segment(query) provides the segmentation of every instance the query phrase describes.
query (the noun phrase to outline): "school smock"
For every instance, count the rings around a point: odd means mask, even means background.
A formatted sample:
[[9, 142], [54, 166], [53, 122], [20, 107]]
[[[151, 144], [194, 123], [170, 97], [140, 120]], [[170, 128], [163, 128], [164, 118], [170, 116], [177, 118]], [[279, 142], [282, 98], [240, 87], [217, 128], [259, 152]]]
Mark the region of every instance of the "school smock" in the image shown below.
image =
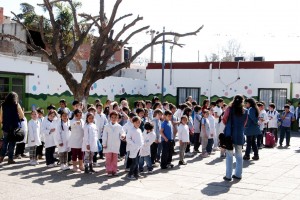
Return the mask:
[[188, 125], [186, 125], [180, 124], [178, 128], [178, 140], [181, 140], [183, 142], [190, 142], [189, 137], [189, 129]]
[[22, 143], [26, 143], [27, 142], [28, 128], [27, 120], [24, 116], [23, 121], [21, 121], [21, 125], [20, 132], [21, 130], [24, 134], [24, 138], [23, 141], [17, 142], [16, 144]]
[[129, 145], [130, 148], [127, 150], [131, 153], [129, 153], [129, 158], [136, 158], [138, 154], [138, 153], [144, 144], [144, 142], [142, 132], [140, 128], [138, 128], [132, 127], [128, 132], [126, 136], [126, 140]]
[[[133, 128], [133, 124], [129, 121], [123, 126], [123, 129], [126, 135], [127, 135], [128, 131], [132, 128]], [[129, 148], [130, 150], [130, 143], [129, 145], [126, 141], [126, 150], [127, 152]]]
[[199, 113], [195, 113], [194, 120], [194, 133], [200, 133], [200, 126], [202, 117], [201, 116]]
[[268, 128], [278, 128], [278, 122], [279, 114], [277, 110], [272, 110], [274, 111], [268, 111], [267, 114], [269, 119], [268, 124]]
[[[83, 144], [84, 130], [84, 121], [82, 119], [78, 120], [74, 118], [70, 121], [71, 130], [71, 134], [69, 140], [69, 146], [70, 148], [74, 148], [81, 149]], [[77, 122], [80, 122], [80, 124], [77, 124]]]
[[141, 147], [140, 152], [140, 156], [142, 157], [151, 155], [150, 154], [150, 147], [153, 143], [155, 140], [156, 136], [154, 132], [153, 131], [148, 133], [146, 132], [148, 131], [144, 131], [142, 134], [143, 139], [144, 143], [145, 144]]
[[161, 142], [161, 137], [160, 133], [161, 125], [161, 120], [156, 118], [154, 118], [152, 122], [154, 126], [154, 131], [156, 135], [156, 141], [157, 139], [160, 144]]
[[[41, 125], [39, 120], [35, 120], [31, 119], [28, 123], [28, 145], [26, 146], [30, 147], [37, 146], [41, 145], [40, 133], [40, 129]], [[32, 142], [33, 141], [35, 142]]]
[[[210, 139], [214, 138], [214, 136], [216, 133], [215, 122], [215, 118], [211, 115], [209, 115], [208, 118], [209, 122], [210, 132], [208, 136], [209, 140]], [[210, 135], [213, 134], [213, 136]]]
[[[42, 128], [40, 131], [40, 138], [42, 142], [45, 142], [44, 134], [42, 132]], [[45, 117], [41, 117], [43, 118], [39, 118], [37, 119], [41, 122], [40, 123], [42, 127], [43, 122], [45, 119]]]
[[102, 138], [104, 127], [108, 122], [108, 121], [105, 114], [101, 113], [100, 114], [98, 113], [95, 114], [95, 119], [96, 125], [98, 129], [98, 139], [102, 139]]
[[98, 130], [96, 124], [92, 123], [88, 124], [85, 124], [84, 127], [84, 134], [82, 146], [82, 151], [88, 151], [87, 148], [87, 145], [90, 145], [90, 149], [89, 151], [93, 152], [98, 152], [98, 147], [97, 143], [98, 139]]
[[260, 127], [260, 129], [262, 132], [265, 127], [266, 129], [265, 124], [266, 123], [267, 123], [269, 119], [268, 120], [268, 116], [265, 110], [261, 110], [259, 114], [259, 119], [261, 119], [265, 120], [262, 122], [259, 120], [258, 123]]
[[[209, 135], [211, 131], [210, 130], [210, 124], [208, 118], [204, 118], [204, 116], [201, 120], [201, 124], [204, 125], [205, 131], [206, 131], [206, 135], [209, 139]], [[201, 127], [201, 131], [200, 136], [203, 137], [204, 137], [204, 131], [203, 127]]]
[[[68, 152], [70, 151], [69, 144], [68, 144], [71, 133], [70, 128], [69, 130], [70, 124], [69, 119], [66, 123], [61, 120], [58, 122], [57, 123], [57, 131], [55, 136], [56, 138], [56, 143], [58, 148], [58, 152], [60, 153], [64, 152]], [[58, 145], [62, 143], [63, 143], [63, 146], [60, 146]]]
[[123, 127], [119, 124], [117, 123], [113, 124], [111, 122], [104, 126], [102, 140], [102, 145], [107, 147], [105, 148], [103, 148], [103, 153], [114, 153], [119, 154], [119, 152], [121, 140], [120, 140], [122, 135], [126, 135], [124, 133]]
[[50, 132], [50, 130], [54, 128], [56, 129], [55, 125], [56, 124], [52, 122], [54, 121], [49, 121], [48, 117], [44, 119], [41, 126], [41, 130], [43, 137], [44, 135], [45, 148], [47, 148], [51, 147], [56, 146], [56, 144], [54, 138], [55, 130], [54, 132]]

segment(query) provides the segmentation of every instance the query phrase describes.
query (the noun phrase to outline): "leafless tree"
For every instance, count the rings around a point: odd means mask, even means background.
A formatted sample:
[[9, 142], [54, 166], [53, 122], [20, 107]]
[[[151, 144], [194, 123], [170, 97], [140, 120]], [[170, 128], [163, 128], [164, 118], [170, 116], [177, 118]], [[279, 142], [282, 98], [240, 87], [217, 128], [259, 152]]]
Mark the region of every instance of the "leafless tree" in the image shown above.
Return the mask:
[[[149, 25], [132, 30], [139, 21], [143, 20], [143, 17], [138, 16], [129, 23], [124, 25], [118, 32], [114, 29], [115, 25], [123, 20], [132, 16], [132, 14], [128, 14], [117, 18], [117, 12], [122, 0], [116, 0], [110, 16], [107, 20], [105, 13], [104, 0], [100, 0], [99, 15], [95, 16], [84, 13], [77, 13], [76, 5], [79, 3], [72, 0], [43, 0], [43, 3], [38, 5], [43, 6], [48, 15], [47, 19], [49, 23], [51, 31], [51, 37], [45, 37], [45, 19], [42, 15], [39, 20], [38, 27], [43, 41], [49, 49], [40, 47], [34, 43], [29, 31], [29, 27], [23, 23], [17, 15], [13, 13], [15, 17], [15, 21], [23, 26], [29, 39], [29, 43], [18, 38], [12, 35], [0, 34], [0, 37], [4, 37], [15, 40], [26, 45], [32, 50], [41, 52], [56, 68], [59, 74], [61, 74], [72, 92], [75, 99], [79, 100], [86, 104], [92, 84], [98, 80], [110, 76], [122, 68], [129, 67], [134, 60], [147, 49], [152, 46], [164, 43], [170, 43], [181, 47], [181, 44], [175, 43], [168, 39], [163, 40], [163, 35], [175, 37], [173, 36], [183, 37], [198, 34], [203, 26], [194, 31], [181, 34], [174, 32], [166, 32], [156, 35], [151, 42], [147, 44], [140, 49], [129, 59], [124, 62], [108, 68], [108, 62], [113, 55], [125, 45], [136, 35], [148, 29]], [[84, 72], [80, 82], [77, 81], [67, 67], [68, 63], [73, 60], [79, 48], [90, 34], [92, 27], [96, 29], [99, 36], [92, 37], [92, 43], [89, 58]], [[62, 3], [67, 5], [71, 10], [73, 23], [72, 31], [62, 28], [63, 20], [58, 20], [55, 15], [55, 4]], [[71, 35], [72, 39], [71, 47], [68, 43], [66, 37]], [[81, 23], [83, 19], [85, 23]], [[64, 34], [67, 30], [68, 34]]]

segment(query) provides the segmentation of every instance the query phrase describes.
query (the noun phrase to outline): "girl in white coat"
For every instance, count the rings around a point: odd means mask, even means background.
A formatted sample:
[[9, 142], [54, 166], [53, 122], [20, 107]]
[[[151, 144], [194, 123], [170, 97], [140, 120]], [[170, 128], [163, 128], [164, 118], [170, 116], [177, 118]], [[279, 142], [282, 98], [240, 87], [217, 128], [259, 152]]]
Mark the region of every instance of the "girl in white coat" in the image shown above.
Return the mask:
[[144, 144], [141, 149], [140, 152], [139, 167], [139, 171], [142, 172], [143, 172], [144, 161], [145, 162], [146, 162], [148, 170], [148, 173], [152, 173], [153, 171], [152, 163], [150, 153], [150, 147], [155, 140], [156, 139], [156, 135], [153, 131], [154, 125], [149, 122], [146, 122], [144, 127], [145, 129], [144, 133], [143, 131], [143, 136]]
[[54, 139], [54, 134], [56, 129], [55, 124], [53, 121], [57, 115], [57, 113], [55, 110], [51, 110], [50, 112], [49, 110], [48, 116], [44, 119], [42, 123], [41, 128], [42, 135], [44, 135], [45, 147], [46, 161], [46, 165], [49, 167], [54, 167], [55, 165], [55, 159], [53, 155], [54, 155], [56, 146]]
[[74, 117], [71, 121], [71, 135], [69, 141], [69, 145], [71, 149], [72, 154], [73, 170], [74, 172], [78, 172], [79, 171], [77, 165], [77, 158], [79, 161], [79, 169], [82, 171], [84, 171], [83, 162], [83, 155], [82, 148], [84, 133], [84, 120], [80, 119], [82, 118], [82, 111], [81, 111], [77, 109], [73, 112]]
[[58, 146], [58, 150], [61, 167], [61, 170], [68, 170], [70, 169], [67, 164], [68, 158], [68, 152], [70, 151], [69, 144], [68, 144], [71, 133], [70, 128], [70, 124], [68, 116], [68, 113], [64, 111], [62, 111], [61, 114], [61, 119], [59, 123], [58, 121], [57, 128], [56, 137], [56, 141]]
[[84, 134], [82, 146], [82, 151], [84, 151], [84, 159], [85, 169], [85, 173], [91, 173], [95, 172], [93, 169], [93, 159], [94, 153], [98, 151], [98, 147], [97, 143], [98, 139], [98, 130], [96, 125], [94, 122], [94, 114], [92, 113], [87, 113], [86, 119], [86, 123], [84, 126]]
[[132, 119], [132, 120], [134, 127], [127, 132], [126, 139], [127, 143], [130, 144], [129, 155], [130, 160], [131, 158], [131, 163], [130, 170], [128, 174], [127, 178], [131, 180], [134, 180], [138, 178], [138, 169], [140, 153], [140, 150], [144, 144], [144, 142], [142, 134], [141, 129], [139, 128], [141, 124], [141, 120], [140, 117], [137, 116]]
[[112, 111], [109, 116], [110, 116], [110, 122], [104, 127], [102, 139], [103, 149], [103, 153], [105, 153], [106, 161], [106, 168], [107, 176], [117, 175], [117, 169], [118, 155], [120, 147], [120, 139], [124, 141], [125, 135], [125, 134], [121, 125], [117, 123], [118, 119], [118, 114], [116, 111]]
[[29, 164], [32, 165], [36, 165], [38, 164], [36, 154], [36, 147], [40, 145], [41, 145], [40, 133], [40, 129], [41, 125], [39, 120], [38, 119], [38, 114], [36, 110], [33, 110], [31, 113], [31, 119], [28, 123], [28, 140], [29, 154], [30, 160]]

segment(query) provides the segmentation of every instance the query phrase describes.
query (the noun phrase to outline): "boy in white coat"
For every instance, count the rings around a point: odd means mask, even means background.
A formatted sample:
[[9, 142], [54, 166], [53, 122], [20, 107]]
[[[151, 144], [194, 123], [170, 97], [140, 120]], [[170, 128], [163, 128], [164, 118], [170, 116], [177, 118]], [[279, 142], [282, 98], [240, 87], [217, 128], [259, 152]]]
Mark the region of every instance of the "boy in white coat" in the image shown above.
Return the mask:
[[134, 127], [127, 132], [126, 139], [127, 143], [130, 144], [129, 153], [130, 151], [129, 158], [131, 159], [131, 163], [130, 170], [127, 177], [130, 180], [134, 180], [138, 178], [139, 176], [138, 171], [138, 167], [140, 154], [140, 150], [144, 144], [142, 133], [140, 128], [139, 128], [141, 124], [141, 120], [140, 117], [137, 116], [132, 119], [132, 120]]
[[35, 110], [31, 112], [31, 119], [28, 123], [28, 140], [29, 154], [30, 160], [29, 164], [32, 165], [36, 165], [38, 164], [36, 154], [36, 147], [40, 145], [41, 145], [40, 133], [40, 129], [41, 125], [39, 120], [38, 119], [38, 114], [36, 110]]
[[[104, 127], [108, 122], [108, 121], [105, 114], [103, 112], [103, 105], [101, 103], [97, 103], [99, 104], [96, 104], [96, 109], [97, 111], [95, 115], [95, 120], [98, 131], [98, 138], [101, 144], [102, 144], [102, 138]], [[97, 166], [97, 153], [99, 153], [100, 159], [103, 159], [103, 150], [99, 152], [95, 152], [93, 159], [94, 164]]]
[[153, 169], [152, 164], [150, 153], [150, 147], [155, 140], [156, 139], [156, 135], [153, 131], [154, 126], [149, 122], [146, 122], [144, 127], [145, 129], [144, 133], [143, 131], [143, 136], [144, 144], [141, 149], [140, 152], [139, 167], [139, 171], [142, 172], [143, 172], [144, 161], [145, 162], [146, 162], [148, 170], [148, 173], [153, 173]]
[[186, 148], [190, 141], [189, 136], [189, 128], [187, 124], [188, 120], [188, 117], [185, 115], [184, 114], [181, 118], [180, 124], [178, 128], [178, 137], [180, 146], [179, 165], [186, 165], [186, 162], [184, 160], [184, 156], [186, 149]]

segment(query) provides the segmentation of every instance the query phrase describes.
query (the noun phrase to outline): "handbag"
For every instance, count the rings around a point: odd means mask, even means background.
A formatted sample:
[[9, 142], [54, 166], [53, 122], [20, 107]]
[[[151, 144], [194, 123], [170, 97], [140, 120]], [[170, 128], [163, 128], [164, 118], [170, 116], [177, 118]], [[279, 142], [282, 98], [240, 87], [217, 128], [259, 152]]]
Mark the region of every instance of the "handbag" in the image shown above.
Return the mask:
[[18, 123], [19, 125], [20, 126], [14, 129], [10, 129], [12, 130], [8, 133], [7, 138], [9, 142], [19, 142], [23, 141], [25, 137], [25, 133], [22, 128], [21, 121], [21, 119]]

